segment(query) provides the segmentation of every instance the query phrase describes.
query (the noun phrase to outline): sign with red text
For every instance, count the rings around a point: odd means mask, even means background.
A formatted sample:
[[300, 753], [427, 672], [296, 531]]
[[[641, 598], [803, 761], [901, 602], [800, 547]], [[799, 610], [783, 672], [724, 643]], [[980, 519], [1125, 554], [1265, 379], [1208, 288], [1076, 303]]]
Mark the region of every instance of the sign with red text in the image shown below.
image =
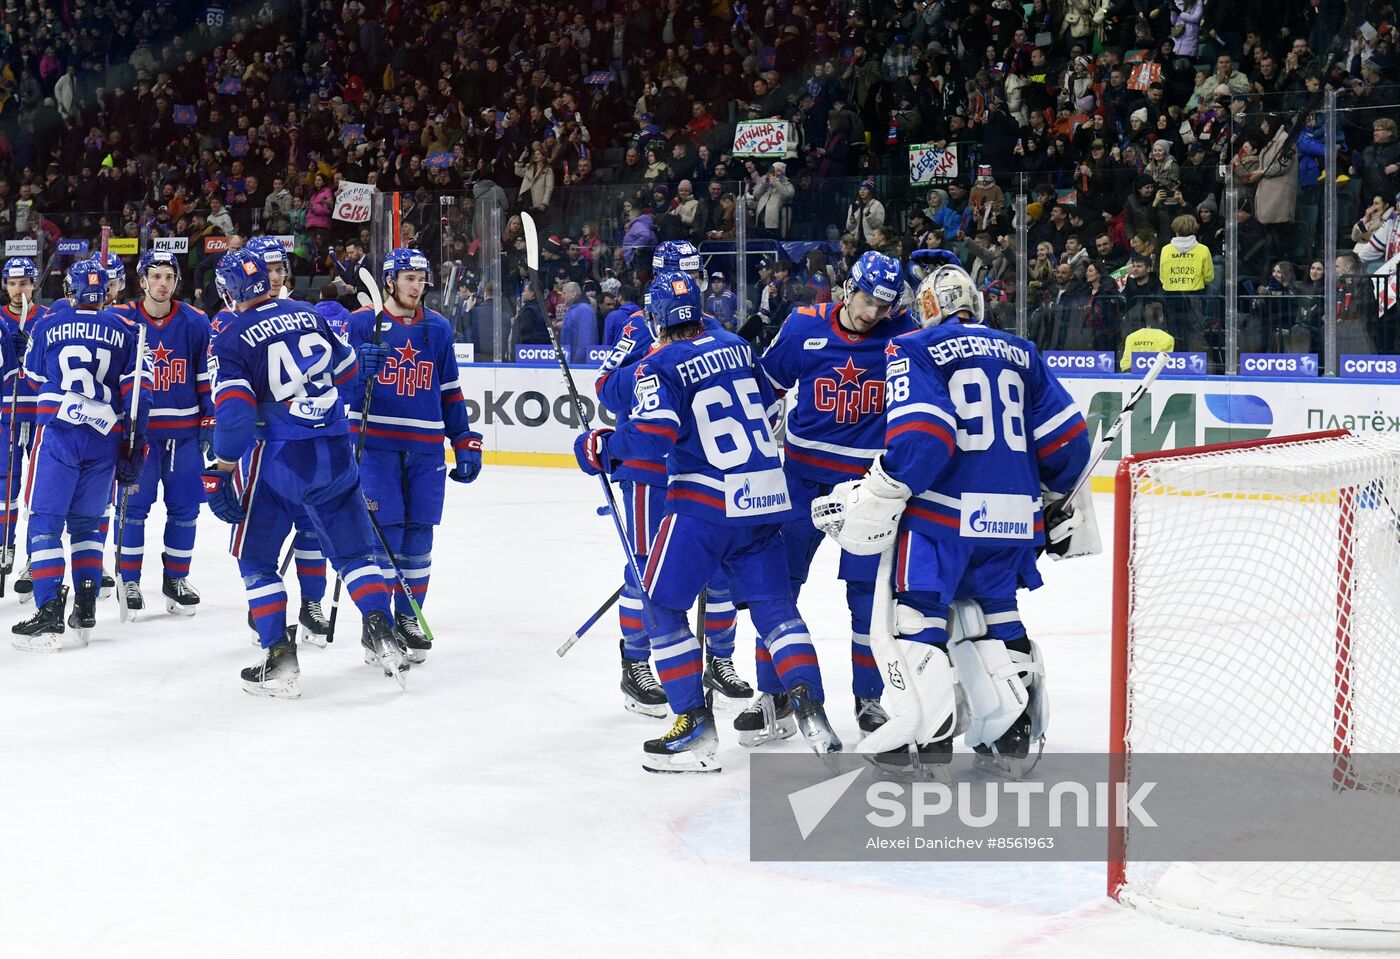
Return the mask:
[[334, 219], [353, 223], [364, 223], [369, 221], [371, 216], [371, 201], [375, 188], [371, 184], [342, 181], [336, 194], [333, 216]]
[[956, 145], [950, 145], [944, 148], [929, 144], [909, 146], [910, 184], [917, 185], [945, 182], [956, 177], [958, 172], [958, 155]]
[[753, 121], [742, 121], [737, 124], [733, 146], [732, 155], [738, 157], [790, 158], [796, 156], [796, 137], [793, 123], [779, 120], [757, 120]]

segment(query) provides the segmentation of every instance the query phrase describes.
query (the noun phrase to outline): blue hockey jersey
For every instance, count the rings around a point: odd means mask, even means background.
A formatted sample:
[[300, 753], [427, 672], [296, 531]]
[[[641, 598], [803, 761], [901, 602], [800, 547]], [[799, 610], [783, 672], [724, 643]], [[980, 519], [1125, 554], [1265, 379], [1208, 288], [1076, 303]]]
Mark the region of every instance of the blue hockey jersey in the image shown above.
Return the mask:
[[1069, 492], [1089, 460], [1087, 426], [1073, 401], [1029, 341], [982, 325], [947, 322], [891, 341], [892, 349], [886, 369], [887, 419], [883, 465], [889, 474], [915, 491], [904, 512], [904, 526], [934, 537], [975, 539], [989, 546], [1037, 545], [1043, 541], [1041, 486], [1063, 495]]
[[213, 339], [213, 375], [216, 418], [214, 452], [222, 461], [237, 461], [256, 439], [295, 440], [350, 433], [340, 390], [355, 379], [359, 368], [353, 351], [332, 332], [322, 317], [297, 300], [270, 300], [244, 312], [231, 314], [227, 323]]
[[[377, 376], [367, 425], [365, 442], [366, 448], [413, 451], [441, 448], [445, 436], [456, 450], [470, 443], [470, 423], [459, 380], [452, 325], [441, 314], [419, 307], [412, 317], [398, 317], [386, 310], [381, 326], [380, 341], [390, 352]], [[374, 340], [374, 312], [366, 307], [349, 314], [350, 344], [357, 346]], [[356, 390], [348, 399], [352, 431], [359, 432], [364, 395]]]
[[[655, 343], [642, 312], [638, 309], [617, 331], [617, 339], [611, 343], [612, 351], [605, 359], [595, 383], [595, 391], [601, 404], [616, 416], [618, 426], [627, 421], [635, 402], [635, 381], [638, 362], [655, 349]], [[666, 481], [666, 467], [663, 459], [632, 458], [621, 462], [611, 475], [616, 479], [660, 485]], [[701, 317], [705, 328], [713, 332], [724, 328], [712, 317], [706, 315]]]
[[634, 403], [629, 419], [608, 439], [608, 453], [613, 459], [665, 461], [668, 473], [668, 507], [676, 513], [690, 513], [710, 521], [749, 525], [780, 522], [791, 512], [791, 501], [768, 418], [775, 401], [771, 388], [756, 372], [751, 346], [735, 335], [722, 330], [691, 340], [678, 340], [660, 346], [637, 364], [633, 375]]
[[840, 304], [828, 303], [794, 309], [758, 363], [778, 395], [795, 388], [797, 393], [788, 418], [785, 445], [787, 467], [795, 476], [821, 483], [837, 483], [863, 475], [884, 447], [885, 419], [884, 367], [890, 339], [917, 329], [907, 313], [884, 319], [863, 336], [845, 331], [839, 324]]
[[[104, 435], [125, 434], [137, 364], [137, 334], [119, 315], [107, 309], [75, 308], [66, 304], [54, 308], [35, 329], [24, 360], [25, 375], [37, 385], [36, 422], [42, 426], [52, 423], [92, 429]], [[139, 409], [138, 433], [143, 433], [148, 406], [144, 400]], [[149, 389], [149, 369], [143, 377], [142, 390]]]
[[206, 314], [192, 305], [176, 300], [167, 316], [159, 320], [153, 318], [145, 311], [142, 300], [135, 300], [116, 309], [131, 322], [146, 325], [146, 347], [150, 356], [151, 378], [145, 385], [147, 392], [142, 403], [149, 403], [149, 434], [153, 442], [198, 436], [200, 418], [213, 415], [212, 393], [208, 366], [211, 344], [211, 324]]
[[[34, 423], [38, 391], [33, 380], [24, 374], [22, 365], [23, 357], [13, 357], [4, 369], [3, 392], [3, 403], [0, 407], [0, 427], [6, 430], [13, 414], [12, 401], [17, 401], [18, 414], [15, 418], [16, 426]], [[20, 319], [16, 305], [12, 304], [0, 309], [0, 325], [7, 340], [20, 330]], [[48, 309], [33, 302], [23, 325], [25, 333], [32, 337]], [[19, 381], [18, 395], [14, 394], [16, 377]]]

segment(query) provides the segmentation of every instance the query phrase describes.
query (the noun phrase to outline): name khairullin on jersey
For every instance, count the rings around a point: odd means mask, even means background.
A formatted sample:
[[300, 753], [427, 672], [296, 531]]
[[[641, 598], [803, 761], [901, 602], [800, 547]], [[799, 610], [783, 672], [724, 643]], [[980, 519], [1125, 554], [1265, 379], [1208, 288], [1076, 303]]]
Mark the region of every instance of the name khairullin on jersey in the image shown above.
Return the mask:
[[47, 342], [51, 344], [66, 340], [99, 343], [116, 347], [124, 346], [126, 339], [125, 334], [115, 327], [101, 323], [81, 320], [62, 321], [43, 330]]

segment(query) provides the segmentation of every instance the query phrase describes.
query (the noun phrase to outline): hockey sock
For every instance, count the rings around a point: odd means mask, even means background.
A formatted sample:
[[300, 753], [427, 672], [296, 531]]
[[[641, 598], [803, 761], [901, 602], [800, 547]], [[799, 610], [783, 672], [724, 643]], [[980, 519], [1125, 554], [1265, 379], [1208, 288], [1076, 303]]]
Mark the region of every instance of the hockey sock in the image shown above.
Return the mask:
[[122, 541], [118, 546], [118, 561], [123, 579], [127, 581], [139, 582], [143, 566], [146, 512], [129, 506], [126, 521], [122, 531]]
[[914, 634], [902, 634], [900, 638], [929, 644], [946, 645], [948, 636], [946, 626], [949, 609], [948, 604], [941, 602], [938, 593], [933, 591], [910, 591], [899, 593], [897, 598], [899, 603], [912, 607], [920, 612], [931, 625]]
[[687, 624], [685, 611], [653, 606], [652, 612], [656, 620], [657, 635], [652, 637], [652, 650], [657, 676], [665, 691], [670, 709], [677, 714], [702, 707], [704, 703], [703, 689], [701, 680], [703, 668], [699, 644]]
[[188, 576], [194, 547], [196, 532], [195, 518], [181, 512], [174, 515], [168, 512], [163, 541], [164, 551], [163, 556], [164, 574], [171, 579], [180, 579]]
[[819, 697], [825, 699], [817, 657], [805, 624], [792, 601], [763, 600], [749, 603], [749, 611], [755, 625], [763, 636], [763, 643], [772, 659], [772, 663], [784, 689], [791, 689], [800, 682], [810, 684]]
[[39, 532], [34, 528], [39, 525], [41, 519], [50, 519], [49, 517], [31, 516], [29, 552], [31, 577], [34, 585], [34, 596], [37, 606], [41, 607], [57, 595], [66, 569], [65, 557], [59, 532]]
[[[421, 609], [426, 600], [431, 570], [431, 556], [434, 528], [427, 525], [410, 524], [403, 527], [402, 548], [396, 554], [402, 572], [415, 601]], [[396, 592], [396, 611], [401, 614], [412, 615], [412, 609], [400, 587]], [[386, 573], [393, 577], [392, 567], [385, 567]]]
[[293, 552], [300, 592], [302, 601], [319, 602], [324, 597], [326, 588], [326, 562], [320, 548], [319, 538], [313, 529], [297, 529], [293, 541]]
[[760, 692], [774, 694], [782, 692], [784, 688], [773, 665], [772, 658], [761, 637], [755, 639], [755, 659], [757, 687]]
[[100, 585], [103, 574], [103, 554], [106, 538], [100, 517], [81, 517], [73, 516], [68, 519], [68, 528], [72, 558], [72, 577], [75, 588], [85, 581], [90, 581]]
[[717, 657], [730, 658], [734, 656], [737, 612], [728, 589], [711, 587], [707, 594], [705, 617], [705, 642], [708, 652]]
[[[1025, 640], [1026, 634], [1014, 597], [1004, 599], [987, 599], [979, 601], [982, 608], [987, 626], [987, 637], [1010, 644], [1017, 640]], [[1029, 653], [1029, 646], [1024, 651]]]
[[266, 571], [243, 576], [250, 614], [262, 648], [266, 649], [283, 640], [285, 633], [287, 596], [284, 584], [274, 571]]
[[[623, 658], [628, 661], [645, 661], [650, 653], [650, 642], [644, 625], [643, 610], [644, 597], [642, 591], [636, 584], [629, 565], [624, 572], [624, 585], [618, 602], [619, 622], [623, 643]], [[639, 564], [644, 563], [645, 557], [640, 557]]]
[[[395, 604], [402, 604], [406, 609], [407, 603], [402, 597], [402, 591], [383, 543], [376, 536], [375, 543], [374, 559], [382, 573], [384, 584], [389, 593], [391, 606]], [[401, 556], [405, 529], [404, 525], [382, 525], [381, 529], [389, 550], [397, 557]]]
[[852, 693], [859, 698], [878, 698], [883, 690], [883, 682], [870, 646], [870, 633], [874, 588], [874, 582], [863, 582], [847, 581], [847, 596], [852, 622], [851, 658], [852, 662]]
[[374, 612], [381, 612], [392, 621], [393, 616], [388, 589], [385, 584], [383, 573], [375, 563], [360, 559], [347, 562], [339, 569], [345, 588], [352, 601], [365, 617]]

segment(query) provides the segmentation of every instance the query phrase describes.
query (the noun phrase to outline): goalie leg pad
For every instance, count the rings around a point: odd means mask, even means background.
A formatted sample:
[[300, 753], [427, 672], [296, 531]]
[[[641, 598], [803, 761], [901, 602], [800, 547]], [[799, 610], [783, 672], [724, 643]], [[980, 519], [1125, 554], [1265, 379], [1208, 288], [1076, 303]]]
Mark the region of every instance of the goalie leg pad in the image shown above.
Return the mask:
[[[969, 746], [992, 745], [1024, 714], [1029, 714], [1032, 722], [1032, 738], [1037, 739], [1044, 734], [1048, 719], [1048, 701], [1044, 694], [1044, 665], [1034, 644], [1025, 637], [1008, 642], [984, 636], [980, 637], [957, 636], [949, 645], [949, 653], [968, 701], [971, 717], [965, 741]], [[998, 614], [991, 614], [988, 619], [998, 618]]]

